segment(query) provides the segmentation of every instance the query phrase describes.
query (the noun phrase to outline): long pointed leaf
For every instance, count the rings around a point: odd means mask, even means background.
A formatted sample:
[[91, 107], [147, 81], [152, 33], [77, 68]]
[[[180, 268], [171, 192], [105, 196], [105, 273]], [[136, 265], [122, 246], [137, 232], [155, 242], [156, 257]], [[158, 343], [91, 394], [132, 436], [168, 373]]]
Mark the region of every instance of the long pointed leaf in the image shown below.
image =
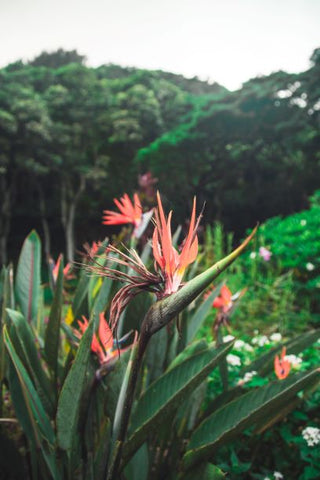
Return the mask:
[[[17, 415], [23, 425], [32, 429], [33, 439], [41, 450], [47, 465], [53, 477], [59, 480], [60, 476], [57, 468], [54, 451], [55, 439], [55, 434], [38, 395], [28, 374], [15, 351], [6, 327], [3, 332], [5, 344], [14, 368], [16, 376], [18, 380], [24, 402], [20, 397], [15, 404]], [[27, 413], [28, 420], [22, 417]], [[22, 406], [22, 410], [18, 408]]]
[[56, 283], [53, 301], [45, 334], [45, 349], [44, 347], [47, 363], [52, 373], [53, 383], [56, 390], [57, 386], [58, 357], [59, 346], [61, 317], [63, 298], [63, 270], [64, 266], [63, 262], [63, 258], [61, 258], [58, 274], [57, 282]]
[[91, 351], [91, 346], [93, 331], [93, 321], [91, 321], [81, 340], [74, 362], [69, 372], [63, 385], [58, 404], [56, 423], [57, 425], [57, 438], [59, 446], [70, 455], [75, 437], [79, 434], [78, 429], [80, 410], [81, 398], [88, 381], [87, 376], [87, 372]]
[[318, 369], [306, 374], [298, 374], [281, 381], [277, 381], [260, 388], [251, 391], [226, 405], [214, 413], [200, 424], [191, 437], [188, 448], [183, 460], [186, 468], [211, 457], [218, 447], [233, 438], [233, 436], [251, 425], [255, 424], [263, 416], [268, 414], [273, 411], [277, 416], [277, 411], [293, 398], [298, 392], [320, 381], [320, 372]]
[[30, 376], [36, 388], [38, 394], [50, 418], [53, 414], [54, 408], [54, 392], [51, 387], [49, 379], [44, 370], [39, 358], [39, 352], [36, 347], [36, 338], [30, 326], [26, 321], [22, 314], [11, 309], [7, 309], [7, 312], [12, 324], [10, 331], [10, 335], [11, 341], [14, 346], [16, 352], [19, 352], [19, 357]]
[[202, 302], [193, 315], [188, 321], [186, 327], [187, 331], [186, 342], [188, 344], [194, 339], [197, 333], [201, 327], [210, 310], [212, 307], [213, 302], [219, 293], [220, 289], [218, 286], [214, 291], [210, 293], [210, 294], [206, 300]]
[[212, 370], [218, 363], [232, 348], [233, 342], [229, 342], [216, 349], [212, 348], [206, 351], [202, 351], [194, 355], [170, 370], [164, 374], [150, 386], [139, 400], [137, 404], [137, 408], [133, 414], [130, 429], [131, 435], [124, 447], [124, 457], [132, 455], [145, 440], [151, 428], [155, 429], [159, 422], [163, 422], [179, 405], [183, 399], [193, 391], [197, 386], [201, 384]]
[[29, 322], [34, 321], [36, 322], [37, 316], [41, 279], [40, 275], [41, 257], [41, 242], [37, 233], [33, 230], [28, 236], [24, 242], [19, 259], [16, 277], [16, 282], [15, 289], [18, 302], [24, 316]]

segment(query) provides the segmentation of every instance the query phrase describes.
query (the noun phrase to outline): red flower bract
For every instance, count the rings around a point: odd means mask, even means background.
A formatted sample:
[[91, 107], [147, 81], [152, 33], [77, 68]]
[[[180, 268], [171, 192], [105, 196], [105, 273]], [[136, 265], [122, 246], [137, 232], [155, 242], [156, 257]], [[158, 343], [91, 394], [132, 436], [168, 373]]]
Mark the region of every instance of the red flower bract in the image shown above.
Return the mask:
[[142, 218], [142, 208], [138, 194], [134, 194], [134, 203], [132, 203], [128, 195], [124, 194], [120, 199], [121, 200], [114, 199], [114, 202], [118, 208], [119, 212], [110, 211], [105, 209], [102, 223], [106, 225], [117, 225], [130, 223], [137, 227], [140, 225]]
[[288, 375], [290, 371], [291, 367], [291, 365], [289, 361], [285, 359], [286, 351], [286, 347], [283, 347], [280, 359], [278, 355], [275, 356], [274, 363], [274, 367], [275, 373], [279, 380], [280, 379], [285, 379]]
[[180, 287], [185, 270], [187, 266], [195, 261], [198, 251], [197, 230], [201, 215], [196, 222], [196, 201], [194, 198], [192, 213], [188, 233], [184, 241], [180, 255], [172, 244], [171, 225], [171, 220], [172, 212], [170, 212], [167, 219], [165, 217], [159, 192], [157, 194], [158, 208], [155, 214], [156, 218], [152, 244], [153, 248], [153, 253], [157, 269], [163, 278], [165, 286], [164, 293], [166, 295], [176, 292]]
[[225, 313], [227, 313], [231, 308], [233, 304], [232, 298], [232, 294], [229, 288], [225, 285], [223, 285], [220, 292], [220, 296], [216, 297], [214, 301], [212, 306], [215, 308], [219, 308], [220, 309]]
[[[114, 349], [114, 341], [112, 332], [104, 316], [103, 311], [99, 316], [99, 321], [98, 336], [94, 333], [91, 345], [91, 349], [97, 356], [101, 365], [111, 361], [123, 351], [119, 349]], [[76, 336], [80, 339], [88, 327], [89, 322], [83, 315], [82, 320], [78, 320], [78, 324], [81, 332], [82, 333], [76, 332]]]

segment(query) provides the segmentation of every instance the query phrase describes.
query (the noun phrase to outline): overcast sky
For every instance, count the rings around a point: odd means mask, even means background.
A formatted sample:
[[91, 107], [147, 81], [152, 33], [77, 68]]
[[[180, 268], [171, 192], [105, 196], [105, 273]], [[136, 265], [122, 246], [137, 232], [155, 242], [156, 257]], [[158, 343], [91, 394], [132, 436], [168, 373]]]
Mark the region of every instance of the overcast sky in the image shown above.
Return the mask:
[[309, 58], [314, 48], [320, 47], [320, 0], [124, 0], [0, 0], [0, 67], [21, 58], [25, 60], [33, 58], [43, 50], [52, 51], [58, 48], [75, 49], [87, 56], [87, 64], [93, 66], [109, 63], [153, 69], [160, 69], [182, 74], [189, 77], [196, 76], [218, 82], [231, 89], [239, 88], [243, 82], [256, 75], [267, 74], [280, 69], [290, 72], [299, 72], [309, 68]]

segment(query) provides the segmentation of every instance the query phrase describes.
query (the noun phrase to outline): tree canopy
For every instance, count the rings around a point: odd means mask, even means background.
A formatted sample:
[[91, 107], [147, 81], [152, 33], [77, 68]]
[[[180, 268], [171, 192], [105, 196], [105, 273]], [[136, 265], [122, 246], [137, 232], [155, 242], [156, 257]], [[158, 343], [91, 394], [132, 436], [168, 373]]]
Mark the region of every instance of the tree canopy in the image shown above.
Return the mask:
[[150, 171], [158, 180], [158, 186], [177, 212], [175, 216], [181, 223], [190, 209], [191, 198], [196, 194], [200, 203], [207, 201], [205, 221], [219, 220], [239, 235], [248, 227], [271, 216], [291, 213], [306, 207], [308, 196], [319, 187], [320, 170], [319, 127], [320, 115], [319, 48], [312, 53], [310, 69], [299, 74], [280, 72], [250, 80], [238, 91], [230, 92], [222, 86], [165, 72], [106, 65], [95, 68], [86, 66], [84, 57], [77, 52], [60, 50], [56, 52], [44, 52], [28, 63], [18, 61], [0, 70], [0, 190], [1, 194], [0, 237], [1, 260], [5, 261], [15, 253], [26, 233], [35, 226], [45, 236], [46, 253], [56, 253], [66, 242], [68, 258], [73, 258], [76, 245], [104, 236], [108, 232], [100, 226], [102, 209], [111, 207], [113, 197], [136, 190], [138, 185], [138, 175]]

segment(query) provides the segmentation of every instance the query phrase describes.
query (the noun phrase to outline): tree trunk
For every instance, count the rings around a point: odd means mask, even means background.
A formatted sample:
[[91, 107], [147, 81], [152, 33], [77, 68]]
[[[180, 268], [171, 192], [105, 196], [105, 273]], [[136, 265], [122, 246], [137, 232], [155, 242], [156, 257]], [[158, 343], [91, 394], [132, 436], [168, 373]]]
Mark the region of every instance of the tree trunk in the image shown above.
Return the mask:
[[73, 189], [67, 180], [62, 179], [61, 192], [61, 216], [62, 224], [64, 229], [66, 245], [66, 254], [68, 262], [74, 262], [75, 247], [74, 226], [75, 220], [76, 208], [82, 193], [85, 189], [85, 177], [81, 175], [79, 186], [75, 193]]
[[37, 184], [39, 196], [39, 204], [41, 221], [43, 230], [44, 238], [44, 248], [46, 259], [48, 259], [51, 253], [51, 239], [50, 232], [49, 223], [46, 216], [46, 208], [43, 190], [40, 184], [39, 183]]
[[10, 233], [11, 216], [12, 194], [13, 194], [12, 189], [7, 185], [4, 177], [1, 178], [1, 184], [2, 200], [0, 212], [0, 264], [6, 265], [8, 260], [7, 250], [9, 231]]

